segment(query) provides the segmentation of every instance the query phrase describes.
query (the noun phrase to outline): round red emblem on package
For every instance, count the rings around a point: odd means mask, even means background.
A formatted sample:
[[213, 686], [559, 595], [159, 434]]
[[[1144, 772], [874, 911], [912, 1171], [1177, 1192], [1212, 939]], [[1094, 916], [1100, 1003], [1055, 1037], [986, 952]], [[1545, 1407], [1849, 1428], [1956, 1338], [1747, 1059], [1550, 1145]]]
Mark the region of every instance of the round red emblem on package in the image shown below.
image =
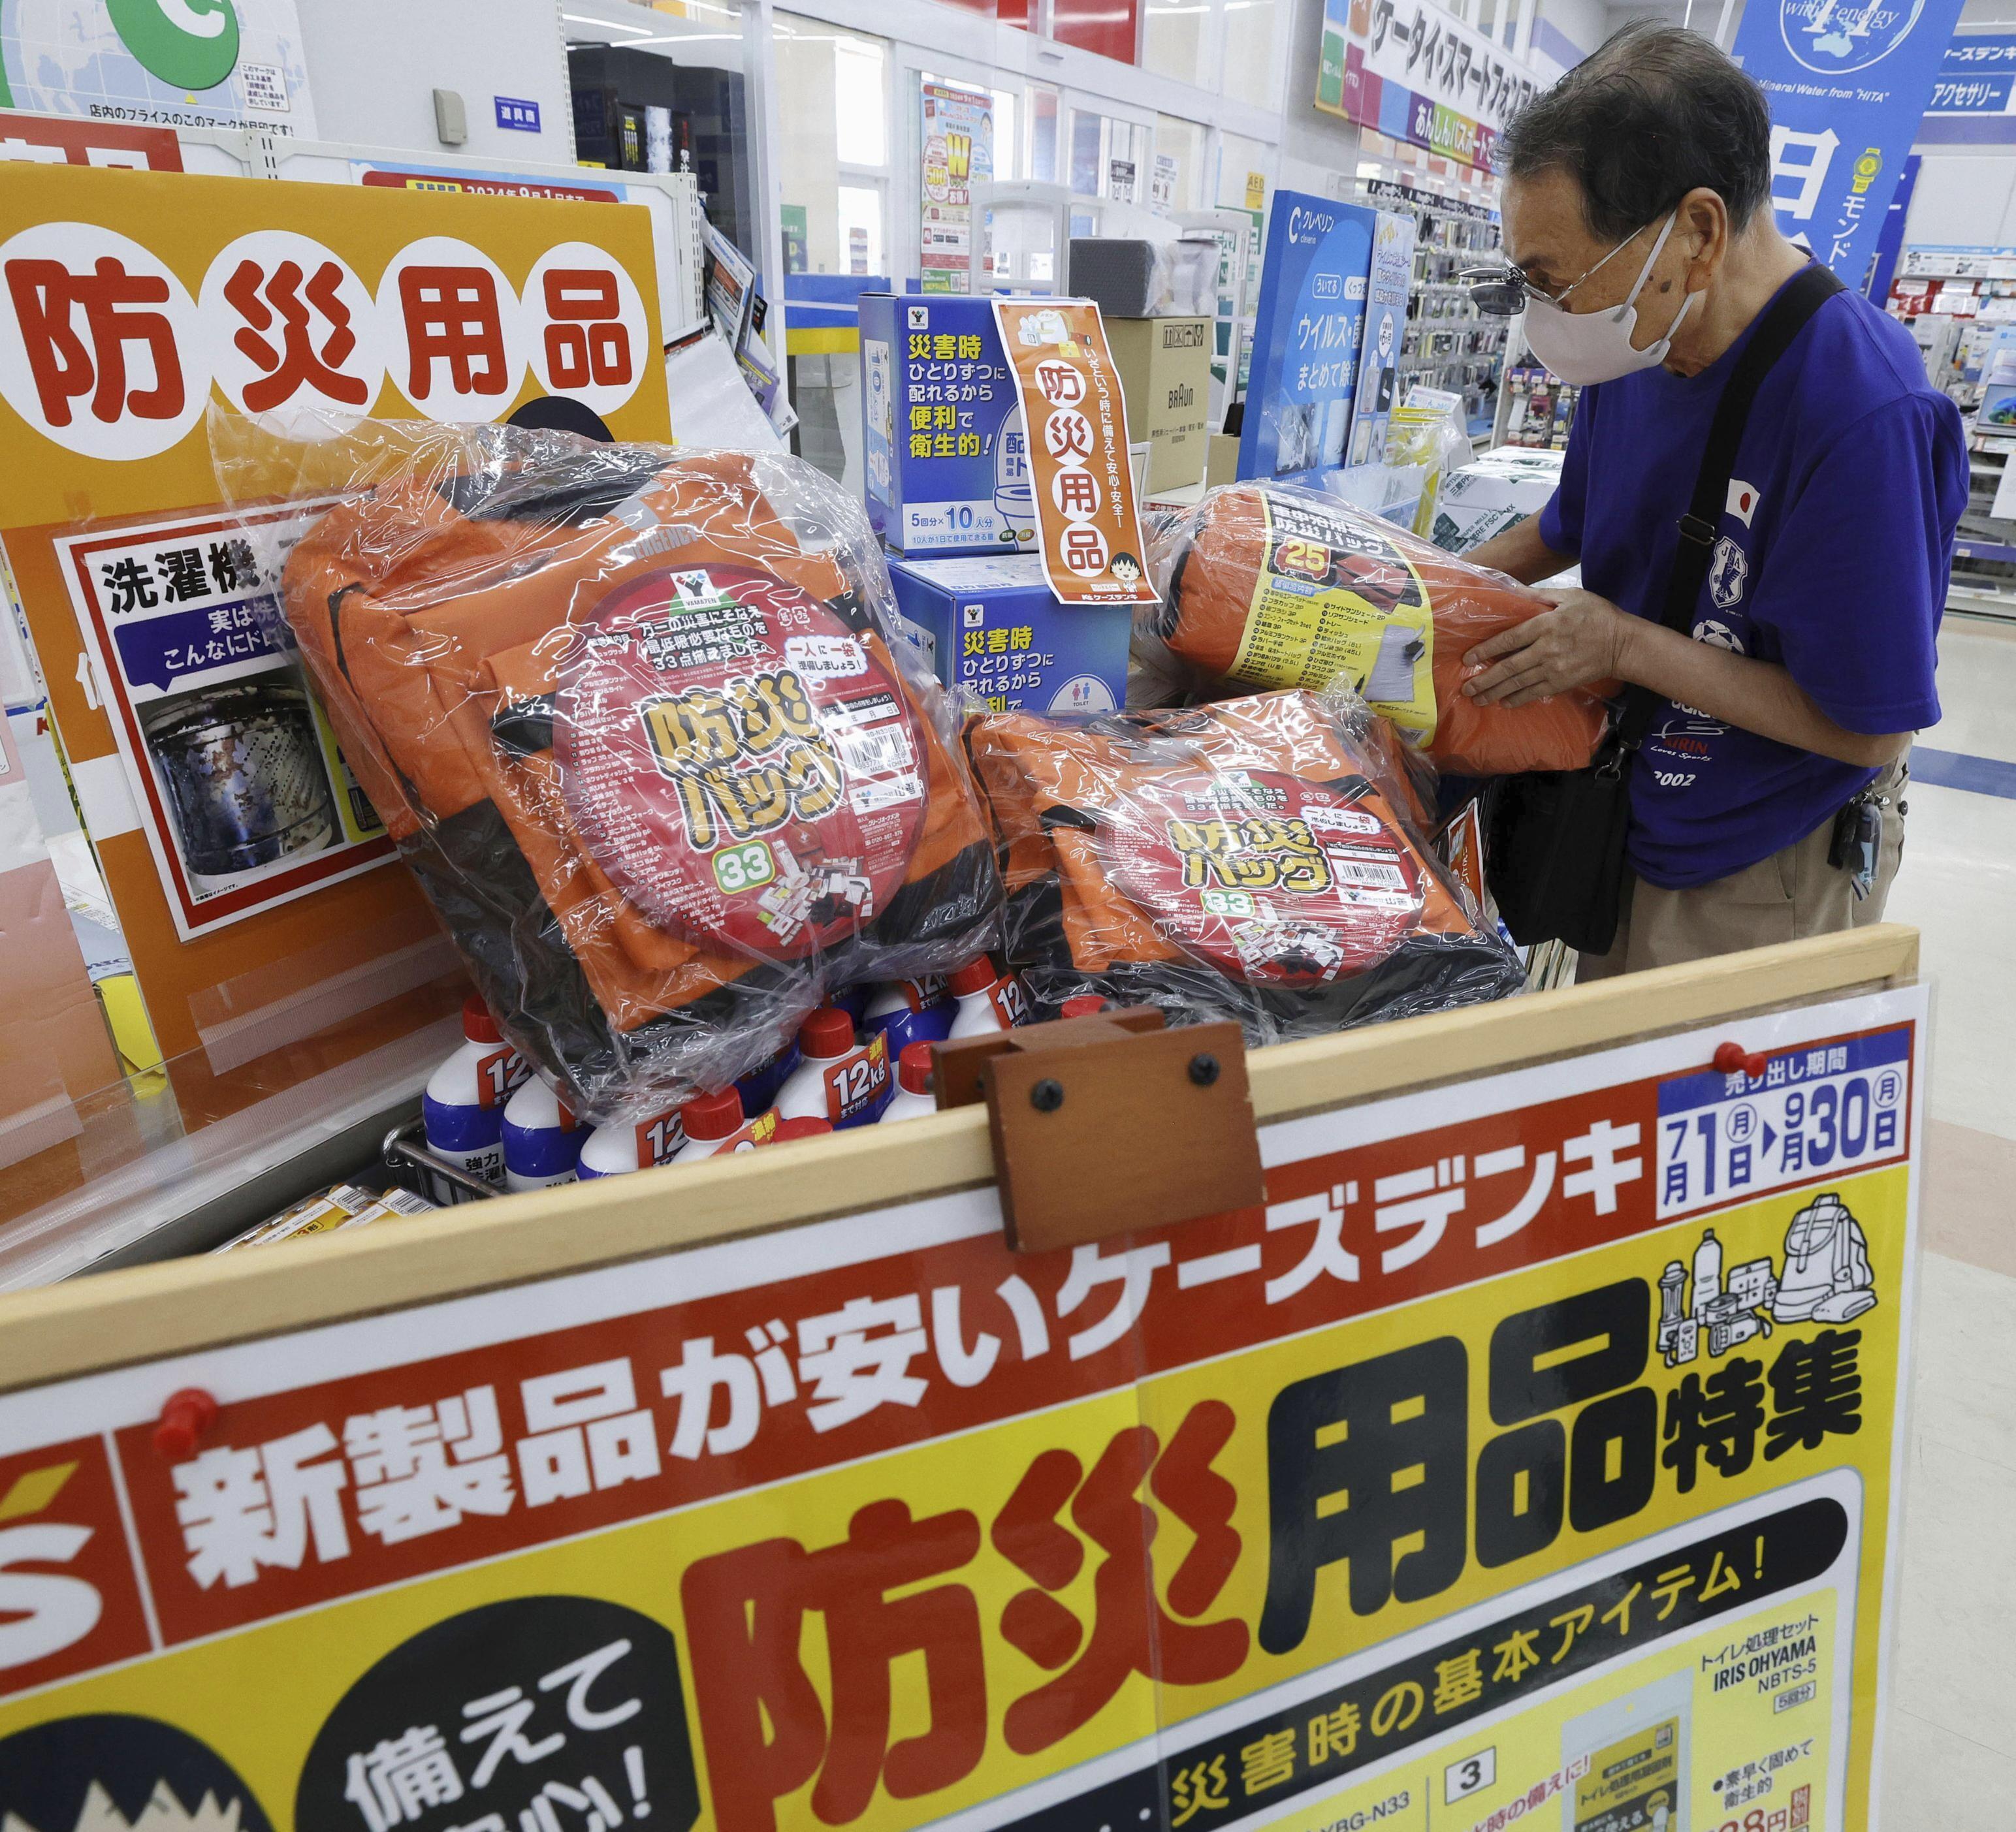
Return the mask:
[[622, 893], [657, 923], [706, 945], [790, 959], [849, 936], [880, 913], [902, 881], [925, 811], [924, 763], [911, 709], [894, 674], [823, 601], [761, 572], [716, 565], [656, 572], [629, 580], [600, 602], [578, 631], [556, 702], [553, 749], [567, 808], [591, 853]]
[[1384, 959], [1415, 926], [1425, 904], [1420, 865], [1409, 846], [1370, 804], [1370, 788], [1361, 779], [1321, 785], [1273, 772], [1199, 771], [1146, 776], [1130, 783], [1099, 825], [1099, 850], [1114, 886], [1139, 907], [1166, 939], [1239, 982], [1294, 987], [1323, 984]]

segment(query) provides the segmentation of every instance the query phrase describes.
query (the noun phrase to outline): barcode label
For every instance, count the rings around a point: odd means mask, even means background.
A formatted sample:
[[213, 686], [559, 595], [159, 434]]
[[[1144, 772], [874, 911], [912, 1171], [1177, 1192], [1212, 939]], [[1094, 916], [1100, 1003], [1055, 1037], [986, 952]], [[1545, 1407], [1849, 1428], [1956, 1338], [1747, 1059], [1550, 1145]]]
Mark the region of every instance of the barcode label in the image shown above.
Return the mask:
[[829, 726], [828, 731], [850, 777], [884, 775], [911, 771], [915, 756], [907, 731], [900, 722], [869, 727]]
[[1339, 882], [1350, 885], [1403, 891], [1407, 888], [1406, 875], [1396, 864], [1332, 858], [1333, 872]]

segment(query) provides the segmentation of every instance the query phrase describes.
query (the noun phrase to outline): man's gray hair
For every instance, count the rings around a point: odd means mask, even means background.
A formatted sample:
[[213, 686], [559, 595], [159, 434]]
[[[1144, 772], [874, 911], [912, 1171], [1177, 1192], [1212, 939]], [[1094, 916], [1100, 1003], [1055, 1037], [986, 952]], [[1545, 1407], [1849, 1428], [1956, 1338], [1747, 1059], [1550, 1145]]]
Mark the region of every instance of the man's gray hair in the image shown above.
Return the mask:
[[1672, 209], [1689, 191], [1702, 187], [1719, 194], [1737, 231], [1768, 201], [1770, 184], [1770, 124], [1766, 100], [1759, 86], [1708, 38], [1680, 27], [1647, 21], [1625, 27], [1512, 119], [1496, 150], [1503, 171], [1521, 180], [1557, 168], [1576, 178], [1582, 193], [1584, 217], [1591, 233], [1605, 242], [1619, 242]]

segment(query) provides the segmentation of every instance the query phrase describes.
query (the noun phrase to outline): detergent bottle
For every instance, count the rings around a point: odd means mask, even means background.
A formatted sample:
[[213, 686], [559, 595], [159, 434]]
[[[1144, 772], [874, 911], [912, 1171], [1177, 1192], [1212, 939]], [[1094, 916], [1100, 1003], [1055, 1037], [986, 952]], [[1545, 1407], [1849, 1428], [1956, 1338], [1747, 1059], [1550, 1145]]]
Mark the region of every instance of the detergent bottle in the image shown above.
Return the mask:
[[679, 1118], [687, 1142], [675, 1161], [682, 1165], [696, 1162], [725, 1151], [750, 1148], [748, 1144], [736, 1143], [746, 1130], [741, 1095], [732, 1087], [717, 1094], [702, 1095], [688, 1102], [680, 1109]]
[[880, 1123], [885, 1124], [938, 1112], [932, 1082], [933, 1066], [931, 1043], [920, 1040], [904, 1046], [898, 1061], [896, 1088], [882, 1115]]
[[820, 1119], [840, 1130], [877, 1120], [891, 1094], [887, 1037], [879, 1032], [866, 1046], [857, 1042], [853, 1018], [837, 1007], [823, 1007], [808, 1015], [797, 1035], [801, 1061], [780, 1090], [772, 1109], [781, 1121], [803, 1118]]
[[798, 1066], [801, 1059], [795, 1034], [769, 1062], [741, 1077], [736, 1083], [744, 1115], [761, 1115], [769, 1109], [786, 1080]]
[[503, 1110], [511, 1093], [530, 1073], [530, 1065], [503, 1041], [500, 1030], [481, 997], [472, 993], [465, 1002], [463, 1014], [463, 1043], [432, 1073], [424, 1092], [422, 1112], [428, 1151], [484, 1182], [501, 1185], [505, 1179], [502, 1135]]
[[577, 1174], [581, 1181], [660, 1166], [671, 1161], [686, 1144], [680, 1109], [673, 1108], [632, 1126], [619, 1123], [599, 1127], [582, 1148]]
[[997, 975], [990, 960], [984, 955], [952, 973], [948, 982], [957, 1008], [947, 1034], [952, 1039], [982, 1035], [1011, 1028], [1026, 1021], [1030, 1013], [1026, 993], [1016, 978]]
[[914, 1041], [942, 1041], [949, 1033], [956, 1009], [943, 976], [934, 975], [917, 981], [902, 980], [876, 987], [863, 1011], [862, 1029], [871, 1035], [879, 1030], [887, 1034], [891, 1054], [900, 1061], [904, 1050]]
[[519, 1191], [550, 1187], [576, 1180], [580, 1155], [593, 1130], [578, 1119], [543, 1077], [535, 1074], [518, 1089], [504, 1108], [502, 1126], [505, 1182], [507, 1191]]

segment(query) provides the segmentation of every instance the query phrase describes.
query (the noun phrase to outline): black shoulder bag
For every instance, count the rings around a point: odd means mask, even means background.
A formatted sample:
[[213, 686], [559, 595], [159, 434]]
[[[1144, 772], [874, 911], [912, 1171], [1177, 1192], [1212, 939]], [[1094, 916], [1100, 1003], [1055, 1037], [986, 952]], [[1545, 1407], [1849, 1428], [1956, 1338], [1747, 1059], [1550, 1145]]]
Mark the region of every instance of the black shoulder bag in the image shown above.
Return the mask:
[[[1521, 947], [1557, 939], [1583, 953], [1600, 956], [1614, 945], [1619, 918], [1629, 803], [1629, 770], [1665, 697], [1634, 684], [1623, 695], [1621, 713], [1592, 764], [1578, 771], [1531, 773], [1503, 779], [1493, 787], [1486, 816], [1486, 879], [1508, 930]], [[1751, 337], [1724, 386], [1703, 451], [1689, 512], [1683, 515], [1661, 620], [1667, 627], [1690, 637], [1740, 444], [1755, 394], [1767, 373], [1816, 310], [1843, 286], [1828, 269], [1812, 264], [1784, 290]]]

